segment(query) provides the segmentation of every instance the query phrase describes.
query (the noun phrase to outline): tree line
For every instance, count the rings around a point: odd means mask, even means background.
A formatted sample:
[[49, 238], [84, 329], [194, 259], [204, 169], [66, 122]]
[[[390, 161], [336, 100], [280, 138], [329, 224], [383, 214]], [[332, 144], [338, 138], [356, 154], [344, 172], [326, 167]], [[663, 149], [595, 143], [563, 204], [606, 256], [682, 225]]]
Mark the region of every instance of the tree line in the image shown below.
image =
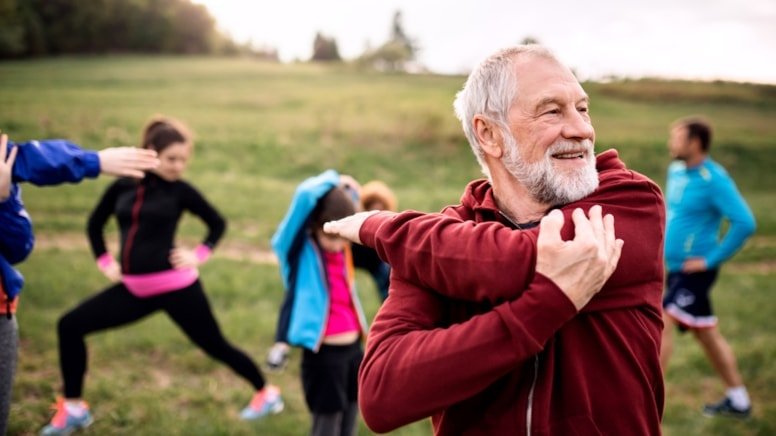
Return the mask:
[[[0, 0], [0, 59], [19, 58], [68, 54], [143, 53], [206, 54], [247, 54], [269, 60], [278, 60], [277, 49], [268, 47], [256, 48], [251, 43], [239, 44], [217, 30], [216, 21], [205, 6], [184, 0]], [[418, 50], [418, 44], [404, 32], [401, 11], [396, 11], [393, 16], [388, 40], [375, 48], [368, 47], [354, 62], [360, 66], [385, 71], [406, 71], [411, 69]], [[342, 62], [335, 39], [318, 32], [313, 42], [311, 62]]]
[[79, 53], [97, 54], [115, 52], [169, 53], [195, 54], [218, 53], [235, 53], [247, 48], [238, 45], [217, 30], [215, 21], [205, 6], [184, 0], [0, 0], [0, 58], [11, 58]]

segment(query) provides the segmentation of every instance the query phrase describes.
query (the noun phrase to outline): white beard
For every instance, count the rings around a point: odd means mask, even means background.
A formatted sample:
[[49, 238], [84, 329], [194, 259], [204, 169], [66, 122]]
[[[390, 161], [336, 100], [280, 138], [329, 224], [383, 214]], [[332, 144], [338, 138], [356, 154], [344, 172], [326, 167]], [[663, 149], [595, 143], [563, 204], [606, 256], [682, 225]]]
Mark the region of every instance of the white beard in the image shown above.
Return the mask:
[[[595, 165], [595, 158], [593, 150], [593, 143], [588, 138], [580, 142], [562, 140], [558, 141], [548, 148], [543, 158], [535, 163], [527, 163], [520, 154], [519, 146], [511, 134], [506, 134], [505, 139], [505, 152], [502, 161], [509, 173], [519, 181], [529, 192], [533, 199], [541, 203], [553, 205], [564, 205], [581, 199], [592, 193], [599, 185], [598, 175]], [[569, 171], [559, 171], [554, 168], [552, 155], [578, 149], [580, 144], [587, 150], [584, 158], [587, 163], [584, 167]]]

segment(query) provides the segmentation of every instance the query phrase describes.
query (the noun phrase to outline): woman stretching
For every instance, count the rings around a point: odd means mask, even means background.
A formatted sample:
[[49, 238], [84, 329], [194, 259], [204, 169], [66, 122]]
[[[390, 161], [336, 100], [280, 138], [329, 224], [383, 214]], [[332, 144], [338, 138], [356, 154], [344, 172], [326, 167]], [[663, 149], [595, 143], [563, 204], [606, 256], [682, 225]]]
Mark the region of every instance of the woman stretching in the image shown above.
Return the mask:
[[[109, 187], [88, 220], [88, 237], [99, 268], [109, 279], [119, 282], [84, 301], [63, 316], [58, 323], [60, 365], [64, 383], [64, 399], [57, 400], [57, 411], [51, 422], [41, 431], [43, 435], [67, 434], [91, 424], [92, 419], [87, 403], [82, 400], [82, 388], [87, 365], [85, 336], [94, 332], [129, 324], [159, 310], [164, 310], [192, 341], [212, 357], [223, 362], [252, 384], [256, 392], [251, 402], [241, 413], [242, 419], [254, 419], [282, 411], [283, 403], [277, 388], [266, 384], [260, 370], [246, 354], [233, 346], [223, 337], [198, 277], [197, 266], [206, 261], [225, 229], [225, 221], [194, 187], [181, 179], [192, 151], [192, 143], [187, 129], [174, 119], [159, 118], [151, 121], [145, 129], [142, 145], [158, 153], [160, 165], [141, 180], [119, 179]], [[174, 238], [177, 225], [184, 211], [189, 211], [203, 220], [209, 230], [204, 242], [193, 251], [174, 247]], [[120, 265], [107, 251], [102, 230], [113, 213], [117, 219], [120, 231]]]

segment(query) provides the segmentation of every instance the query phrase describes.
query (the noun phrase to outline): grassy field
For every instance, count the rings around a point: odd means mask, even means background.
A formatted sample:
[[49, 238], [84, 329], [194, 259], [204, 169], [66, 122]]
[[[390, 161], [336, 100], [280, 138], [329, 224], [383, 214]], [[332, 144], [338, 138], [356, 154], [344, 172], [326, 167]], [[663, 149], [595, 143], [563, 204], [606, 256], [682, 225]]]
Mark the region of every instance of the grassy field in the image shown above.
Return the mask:
[[[458, 200], [465, 184], [480, 173], [451, 110], [453, 97], [464, 77], [383, 75], [334, 66], [268, 64], [243, 59], [112, 57], [0, 62], [0, 128], [16, 140], [64, 136], [90, 148], [137, 144], [144, 121], [157, 112], [188, 121], [196, 135], [195, 155], [188, 176], [229, 219], [229, 231], [213, 260], [202, 269], [203, 281], [226, 336], [260, 362], [270, 346], [282, 290], [276, 265], [265, 262], [269, 238], [285, 211], [295, 186], [304, 178], [333, 167], [362, 181], [379, 178], [395, 188], [402, 209], [433, 211]], [[776, 87], [721, 83], [637, 81], [585, 84], [597, 133], [597, 150], [617, 147], [626, 163], [662, 184], [668, 159], [665, 145], [668, 123], [682, 115], [705, 114], [717, 127], [713, 155], [729, 169], [754, 210], [759, 232], [724, 270], [714, 293], [722, 330], [735, 350], [755, 404], [754, 418], [746, 422], [702, 418], [699, 406], [720, 396], [723, 389], [692, 338], [680, 337], [668, 376], [664, 434], [776, 434], [776, 323], [772, 296], [776, 275]], [[268, 374], [270, 381], [283, 387], [288, 409], [282, 414], [259, 423], [241, 423], [236, 415], [249, 398], [251, 387], [189, 344], [166, 317], [157, 315], [130, 327], [90, 337], [90, 370], [84, 393], [98, 419], [86, 434], [205, 435], [250, 434], [305, 435], [309, 422], [298, 380], [298, 351], [284, 374]], [[25, 187], [25, 201], [36, 225], [37, 249], [21, 268], [28, 280], [18, 315], [22, 342], [8, 434], [34, 435], [50, 416], [49, 406], [60, 388], [55, 325], [63, 311], [107, 284], [94, 267], [83, 233], [86, 215], [110, 179], [100, 179], [94, 182], [51, 189]], [[368, 276], [359, 274], [359, 288], [370, 319], [380, 305]], [[181, 240], [192, 245], [202, 234], [201, 224], [187, 218], [181, 228]], [[420, 422], [393, 433], [399, 435], [430, 435], [429, 422]]]

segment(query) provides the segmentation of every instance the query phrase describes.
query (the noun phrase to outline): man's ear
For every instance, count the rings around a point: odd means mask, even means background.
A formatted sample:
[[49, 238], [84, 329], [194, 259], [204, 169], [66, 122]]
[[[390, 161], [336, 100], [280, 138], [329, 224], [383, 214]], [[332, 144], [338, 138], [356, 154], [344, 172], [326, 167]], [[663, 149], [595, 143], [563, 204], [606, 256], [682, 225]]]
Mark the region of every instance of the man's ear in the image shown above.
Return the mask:
[[688, 140], [688, 148], [694, 153], [702, 153], [703, 151], [700, 138], [696, 137], [689, 137]]
[[475, 135], [484, 153], [499, 160], [503, 154], [503, 140], [502, 131], [499, 125], [487, 117], [478, 114], [474, 116], [472, 121]]

